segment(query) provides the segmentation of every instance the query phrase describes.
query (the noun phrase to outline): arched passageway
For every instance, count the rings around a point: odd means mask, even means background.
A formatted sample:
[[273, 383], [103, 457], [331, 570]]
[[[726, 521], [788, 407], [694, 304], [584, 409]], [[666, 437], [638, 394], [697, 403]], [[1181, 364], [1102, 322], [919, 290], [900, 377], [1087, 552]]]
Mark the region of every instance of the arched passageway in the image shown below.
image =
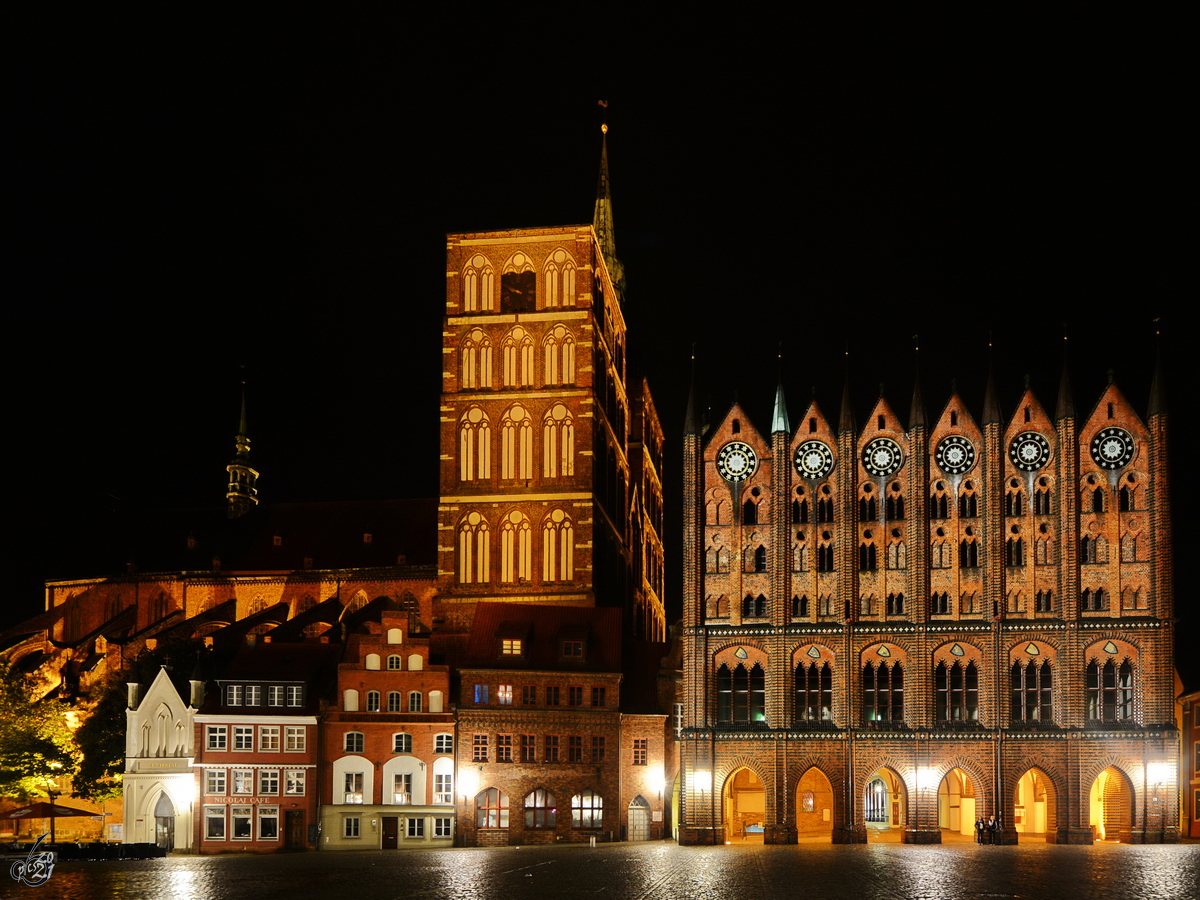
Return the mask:
[[726, 780], [722, 795], [722, 808], [727, 842], [746, 843], [763, 843], [766, 808], [764, 784], [750, 768], [743, 767], [734, 771]]
[[953, 768], [941, 781], [938, 792], [938, 828], [955, 834], [974, 837], [975, 832], [975, 824], [977, 817], [975, 788], [969, 776], [961, 768]]
[[867, 779], [863, 800], [863, 819], [868, 832], [878, 833], [903, 829], [907, 813], [907, 795], [903, 781], [895, 772], [887, 768], [882, 768], [871, 774]]
[[832, 841], [833, 815], [833, 792], [829, 779], [818, 769], [812, 766], [802, 775], [797, 785], [796, 804], [795, 803], [797, 836], [801, 840], [822, 840], [828, 842]]
[[1132, 833], [1134, 804], [1133, 788], [1128, 779], [1120, 770], [1110, 766], [1101, 773], [1093, 783], [1090, 796], [1090, 813], [1089, 820], [1096, 840], [1129, 841]]
[[1032, 768], [1024, 773], [1018, 781], [1014, 794], [1013, 827], [1017, 833], [1037, 838], [1047, 838], [1057, 831], [1057, 802], [1054, 784], [1040, 769]]

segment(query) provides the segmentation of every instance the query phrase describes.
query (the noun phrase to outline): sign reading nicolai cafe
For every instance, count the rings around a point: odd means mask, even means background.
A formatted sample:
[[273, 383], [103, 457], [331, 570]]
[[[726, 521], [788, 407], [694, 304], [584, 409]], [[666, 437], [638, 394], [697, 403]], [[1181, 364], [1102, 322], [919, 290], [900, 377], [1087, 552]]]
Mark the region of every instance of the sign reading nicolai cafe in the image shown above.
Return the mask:
[[227, 796], [205, 796], [204, 803], [210, 805], [252, 805], [256, 804], [271, 805], [278, 805], [281, 799], [277, 797]]

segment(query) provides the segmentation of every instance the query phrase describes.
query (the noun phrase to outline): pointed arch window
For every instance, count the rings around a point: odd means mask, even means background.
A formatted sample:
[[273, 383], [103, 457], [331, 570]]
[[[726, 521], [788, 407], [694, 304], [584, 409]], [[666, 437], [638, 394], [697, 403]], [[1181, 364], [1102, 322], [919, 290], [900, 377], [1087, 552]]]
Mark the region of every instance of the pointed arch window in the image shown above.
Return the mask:
[[543, 342], [544, 384], [549, 385], [569, 385], [575, 383], [575, 368], [576, 346], [574, 335], [562, 325], [556, 325], [549, 332]]
[[462, 272], [463, 289], [462, 307], [464, 312], [486, 312], [495, 310], [495, 272], [487, 258], [480, 254], [475, 254]]
[[791, 520], [793, 524], [807, 524], [809, 520], [809, 507], [807, 497], [801, 497], [798, 499], [793, 500], [791, 508]]
[[978, 518], [978, 498], [976, 493], [971, 489], [964, 485], [964, 489], [959, 496], [959, 518]]
[[501, 431], [501, 477], [505, 479], [516, 479], [527, 480], [532, 479], [532, 418], [524, 407], [518, 404], [511, 407], [505, 412], [500, 425]]
[[950, 614], [950, 595], [946, 592], [935, 593], [931, 596], [930, 611], [932, 615], [946, 615]]
[[757, 662], [749, 669], [741, 662], [733, 670], [726, 664], [722, 664], [717, 673], [718, 707], [718, 721], [726, 723], [765, 723], [765, 671]]
[[489, 539], [488, 524], [478, 512], [471, 512], [460, 521], [458, 533], [458, 578], [460, 583], [486, 583], [489, 579]]
[[1037, 591], [1035, 595], [1035, 611], [1048, 613], [1053, 611], [1053, 591], [1049, 589], [1043, 589]]
[[960, 540], [959, 549], [959, 565], [963, 568], [977, 568], [979, 565], [979, 545], [975, 538]]
[[793, 571], [800, 572], [808, 571], [810, 564], [808, 546], [803, 532], [798, 532], [793, 545], [792, 562]]
[[536, 829], [553, 829], [557, 822], [557, 800], [554, 794], [542, 788], [537, 788], [528, 794], [524, 799], [525, 819], [525, 828]]
[[834, 523], [834, 506], [832, 498], [826, 497], [822, 497], [817, 500], [817, 522], [821, 524]]
[[951, 567], [952, 563], [952, 549], [946, 540], [937, 540], [931, 544], [930, 567], [933, 569], [947, 569]]
[[545, 477], [572, 477], [574, 473], [574, 425], [572, 416], [564, 404], [555, 404], [543, 419], [543, 473]]
[[1035, 515], [1051, 515], [1052, 493], [1048, 487], [1043, 487], [1034, 492], [1033, 499], [1034, 511]]
[[876, 499], [873, 495], [869, 495], [860, 498], [859, 503], [859, 517], [860, 521], [871, 522], [878, 520], [878, 507]]
[[796, 722], [832, 722], [832, 671], [828, 662], [815, 661], [810, 663], [802, 662], [797, 665], [795, 671], [795, 718]]
[[562, 509], [555, 509], [547, 516], [543, 523], [543, 544], [542, 553], [543, 569], [542, 578], [547, 582], [573, 580], [573, 557], [574, 545], [572, 520]]
[[1133, 717], [1133, 696], [1134, 670], [1129, 660], [1122, 661], [1119, 666], [1110, 658], [1102, 665], [1094, 660], [1087, 665], [1087, 713], [1089, 721], [1108, 722], [1131, 721]]
[[935, 670], [936, 706], [936, 717], [938, 722], [973, 722], [978, 720], [978, 671], [974, 662], [968, 662], [964, 668], [961, 662], [956, 661], [948, 668], [944, 662], [939, 662]]
[[888, 545], [887, 552], [887, 568], [895, 570], [906, 568], [906, 544], [902, 541], [894, 541]]
[[877, 568], [877, 552], [875, 544], [871, 542], [862, 542], [859, 548], [859, 567], [860, 571], [875, 571]]
[[903, 495], [899, 493], [893, 492], [887, 495], [885, 506], [886, 519], [889, 521], [899, 521], [905, 519], [905, 501]]
[[528, 518], [519, 511], [512, 511], [503, 518], [501, 528], [501, 581], [507, 583], [527, 583], [531, 577], [531, 550], [532, 534]]
[[1006, 566], [1013, 567], [1024, 566], [1024, 542], [1022, 538], [1018, 537], [1011, 537], [1006, 540], [1005, 548]]
[[507, 795], [493, 787], [485, 790], [476, 796], [476, 823], [478, 828], [507, 828], [509, 824], [509, 803]]
[[938, 488], [930, 495], [930, 519], [944, 519], [948, 518], [949, 508], [948, 496], [943, 488]]
[[834, 549], [832, 541], [824, 540], [818, 545], [817, 552], [817, 570], [821, 573], [831, 573], [835, 570]]
[[1028, 723], [1053, 721], [1052, 693], [1052, 667], [1049, 660], [1044, 660], [1040, 663], [1032, 660], [1023, 665], [1020, 661], [1014, 662], [1011, 672], [1011, 718], [1013, 722], [1024, 722]]
[[461, 388], [466, 389], [490, 388], [492, 384], [492, 364], [493, 360], [491, 339], [480, 329], [476, 328], [469, 332], [463, 341], [461, 349]]
[[902, 616], [905, 612], [905, 599], [903, 593], [888, 593], [886, 600], [886, 612], [888, 616]]
[[1035, 540], [1035, 564], [1040, 566], [1051, 565], [1055, 564], [1055, 558], [1054, 545], [1051, 539], [1043, 537]]
[[560, 248], [550, 254], [543, 271], [543, 281], [545, 288], [545, 308], [571, 307], [575, 305], [576, 289], [576, 273], [577, 269], [574, 259], [564, 250]]
[[765, 595], [761, 594], [756, 597], [752, 594], [748, 594], [743, 598], [742, 611], [742, 615], [746, 618], [765, 617], [767, 614], [767, 601]]
[[747, 499], [743, 504], [742, 513], [742, 521], [744, 525], [753, 525], [758, 524], [758, 507], [756, 502], [751, 499]]
[[903, 723], [903, 671], [899, 662], [892, 664], [881, 662], [878, 666], [868, 661], [862, 672], [863, 712], [865, 722]]
[[1011, 517], [1018, 517], [1023, 515], [1024, 505], [1024, 496], [1022, 491], [1019, 490], [1015, 491], [1010, 491], [1005, 494], [1005, 515]]
[[464, 481], [485, 480], [490, 478], [490, 455], [491, 443], [490, 422], [481, 407], [471, 406], [460, 419], [459, 446], [460, 480]]
[[506, 335], [502, 343], [503, 361], [503, 383], [505, 387], [524, 387], [533, 385], [534, 351], [534, 343], [532, 338], [523, 326], [517, 326]]

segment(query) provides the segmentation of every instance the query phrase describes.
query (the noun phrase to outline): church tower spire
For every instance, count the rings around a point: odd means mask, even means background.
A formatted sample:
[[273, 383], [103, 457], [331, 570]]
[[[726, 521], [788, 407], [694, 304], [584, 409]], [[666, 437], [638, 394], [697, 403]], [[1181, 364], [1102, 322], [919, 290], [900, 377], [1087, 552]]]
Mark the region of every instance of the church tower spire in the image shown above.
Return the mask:
[[247, 422], [245, 384], [243, 380], [240, 420], [237, 434], [235, 438], [236, 456], [226, 467], [228, 473], [227, 502], [227, 513], [229, 518], [240, 518], [258, 504], [257, 480], [259, 473], [249, 465], [250, 440], [247, 434]]
[[[602, 142], [601, 163], [594, 210], [593, 225], [610, 276], [619, 300], [623, 305], [625, 297], [625, 281], [623, 267], [616, 255], [609, 170], [607, 155], [607, 124], [601, 124]], [[602, 107], [607, 107], [606, 101], [599, 101]]]

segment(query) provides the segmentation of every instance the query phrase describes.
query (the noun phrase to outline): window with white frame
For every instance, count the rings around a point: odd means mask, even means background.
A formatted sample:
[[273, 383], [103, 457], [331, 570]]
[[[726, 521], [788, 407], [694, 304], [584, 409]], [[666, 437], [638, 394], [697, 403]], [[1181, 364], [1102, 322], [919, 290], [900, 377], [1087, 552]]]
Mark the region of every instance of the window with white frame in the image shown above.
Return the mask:
[[393, 802], [396, 804], [402, 804], [406, 805], [413, 802], [412, 791], [412, 773], [396, 773], [393, 777]]
[[211, 751], [223, 751], [227, 749], [227, 728], [223, 725], [208, 725], [206, 728], [206, 748]]
[[345, 732], [344, 739], [344, 751], [348, 753], [364, 753], [364, 734], [359, 732]]
[[381, 705], [381, 696], [379, 691], [368, 691], [366, 697], [366, 711], [371, 712], [376, 712], [380, 711]]
[[284, 704], [284, 689], [282, 685], [270, 685], [267, 692], [268, 702], [267, 706], [274, 707], [282, 707]]
[[343, 819], [343, 837], [348, 838], [355, 839], [360, 837], [360, 817], [356, 816], [348, 816]]
[[254, 774], [253, 770], [247, 769], [237, 769], [232, 771], [232, 793], [239, 795], [250, 795], [254, 793]]
[[513, 699], [513, 686], [508, 684], [499, 684], [497, 692], [497, 702], [501, 705], [512, 705]]
[[306, 750], [306, 728], [303, 726], [287, 726], [285, 734], [285, 750], [289, 752], [302, 752]]
[[434, 752], [438, 754], [453, 754], [453, 735], [445, 733], [435, 735], [434, 744]]
[[259, 825], [258, 840], [275, 841], [279, 839], [279, 806], [259, 806], [258, 811], [258, 821]]
[[233, 840], [250, 840], [252, 836], [252, 818], [253, 806], [232, 806], [230, 814], [231, 822], [231, 836]]
[[387, 706], [388, 712], [403, 712], [402, 696], [399, 691], [392, 691], [388, 693]]
[[301, 796], [305, 794], [306, 771], [302, 770], [287, 770], [285, 778], [285, 790], [287, 795], [297, 796]]
[[247, 685], [245, 691], [245, 705], [251, 707], [257, 707], [262, 705], [262, 691], [260, 685]]
[[243, 685], [226, 685], [226, 706], [237, 707], [243, 705]]
[[287, 706], [292, 707], [301, 707], [303, 704], [303, 691], [302, 686], [298, 685], [287, 686], [286, 692], [287, 700]]
[[397, 671], [402, 670], [402, 657], [397, 654], [392, 654], [387, 657], [387, 669], [391, 671]]
[[254, 726], [233, 726], [233, 749], [236, 751], [253, 751], [254, 747]]
[[279, 770], [265, 769], [259, 770], [259, 795], [278, 795], [280, 784]]
[[349, 772], [344, 774], [344, 803], [351, 804], [359, 804], [363, 803], [363, 793], [364, 777], [362, 772]]
[[434, 832], [433, 836], [436, 838], [448, 838], [452, 837], [452, 825], [453, 819], [450, 817], [435, 817], [433, 821], [434, 823]]
[[226, 839], [226, 808], [222, 806], [210, 806], [205, 808], [205, 839], [212, 841]]
[[434, 774], [434, 798], [433, 802], [436, 804], [448, 804], [453, 802], [453, 776], [450, 774]]
[[208, 795], [224, 795], [226, 792], [226, 770], [222, 769], [207, 769], [205, 773], [205, 793]]
[[279, 730], [279, 726], [260, 726], [259, 733], [259, 745], [260, 751], [278, 751], [280, 746], [279, 742], [280, 738]]
[[409, 817], [407, 821], [407, 837], [410, 839], [423, 839], [425, 832], [424, 828], [425, 824], [424, 818], [414, 817]]
[[423, 705], [423, 697], [420, 691], [414, 691], [409, 693], [408, 700], [408, 712], [421, 712]]
[[412, 735], [407, 733], [397, 733], [393, 735], [393, 753], [412, 753]]

